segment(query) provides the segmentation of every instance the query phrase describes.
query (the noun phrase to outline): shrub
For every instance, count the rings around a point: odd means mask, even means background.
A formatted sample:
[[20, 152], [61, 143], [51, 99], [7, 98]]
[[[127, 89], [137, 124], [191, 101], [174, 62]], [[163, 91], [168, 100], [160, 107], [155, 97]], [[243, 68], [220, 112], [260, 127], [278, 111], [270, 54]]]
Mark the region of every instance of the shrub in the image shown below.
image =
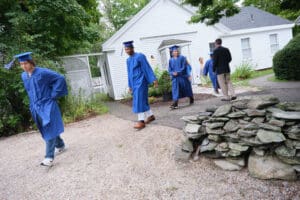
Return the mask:
[[254, 71], [251, 63], [247, 62], [244, 62], [242, 63], [238, 66], [237, 67], [231, 77], [234, 79], [238, 79], [240, 80], [247, 79], [251, 77]]
[[276, 78], [280, 80], [300, 80], [300, 34], [299, 34], [293, 38], [283, 49], [277, 52], [273, 58], [273, 68]]
[[157, 97], [162, 95], [159, 89], [154, 87], [155, 86], [151, 86], [150, 88], [149, 86], [148, 96], [153, 97]]
[[169, 74], [168, 71], [165, 70], [161, 75], [161, 76], [158, 81], [159, 85], [158, 88], [161, 94], [164, 94], [171, 93], [172, 89], [171, 79]]
[[0, 66], [0, 86], [1, 84], [0, 91], [0, 136], [6, 136], [14, 134], [18, 132], [23, 131], [29, 127], [32, 123], [31, 115], [29, 109], [29, 100], [26, 93], [20, 76], [21, 72], [21, 68], [14, 68], [13, 72], [5, 69]]

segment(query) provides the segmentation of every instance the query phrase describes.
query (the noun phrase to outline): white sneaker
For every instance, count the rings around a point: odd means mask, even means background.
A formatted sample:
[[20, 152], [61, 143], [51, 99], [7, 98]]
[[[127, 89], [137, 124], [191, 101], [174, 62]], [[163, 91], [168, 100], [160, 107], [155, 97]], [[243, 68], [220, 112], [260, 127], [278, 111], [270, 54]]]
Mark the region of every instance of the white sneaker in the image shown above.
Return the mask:
[[66, 147], [64, 146], [60, 148], [56, 148], [55, 151], [55, 155], [61, 154], [62, 153], [66, 151]]
[[42, 166], [46, 166], [51, 167], [53, 164], [53, 159], [51, 158], [45, 158], [41, 163]]

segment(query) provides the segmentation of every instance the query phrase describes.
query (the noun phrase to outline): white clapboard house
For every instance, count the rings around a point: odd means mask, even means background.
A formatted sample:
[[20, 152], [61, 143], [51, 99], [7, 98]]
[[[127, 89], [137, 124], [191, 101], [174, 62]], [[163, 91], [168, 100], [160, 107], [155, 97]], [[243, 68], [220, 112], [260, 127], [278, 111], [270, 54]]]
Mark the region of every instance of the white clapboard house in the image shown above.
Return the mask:
[[250, 62], [255, 69], [260, 69], [272, 67], [272, 58], [275, 52], [285, 46], [292, 37], [292, 29], [294, 23], [285, 19], [253, 7], [245, 7], [241, 8], [241, 12], [232, 17], [221, 19], [219, 23], [212, 26], [208, 26], [203, 23], [192, 24], [188, 23], [192, 15], [195, 13], [196, 9], [192, 7], [184, 5], [175, 0], [152, 0], [138, 13], [110, 38], [103, 45], [103, 52], [106, 53], [111, 85], [109, 91], [110, 96], [117, 100], [123, 98], [126, 93], [127, 86], [126, 55], [121, 44], [125, 41], [134, 40], [135, 51], [144, 53], [151, 64], [153, 68], [157, 67], [164, 69], [168, 69], [169, 51], [169, 47], [175, 44], [181, 46], [181, 53], [186, 56], [193, 69], [193, 83], [197, 82], [200, 71], [199, 57], [203, 57], [205, 62], [209, 57], [208, 53], [214, 49], [214, 42], [216, 38], [222, 38], [224, 46], [229, 48], [232, 54], [233, 59], [231, 63], [231, 69], [233, 70], [243, 62]]

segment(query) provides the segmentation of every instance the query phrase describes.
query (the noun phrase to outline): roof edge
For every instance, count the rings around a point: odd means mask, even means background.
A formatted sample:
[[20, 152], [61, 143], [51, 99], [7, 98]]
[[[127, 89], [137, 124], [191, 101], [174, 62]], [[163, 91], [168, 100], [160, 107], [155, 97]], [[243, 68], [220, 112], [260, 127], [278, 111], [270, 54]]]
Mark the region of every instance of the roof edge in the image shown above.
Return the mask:
[[262, 27], [258, 28], [244, 29], [233, 31], [227, 33], [223, 35], [220, 36], [222, 37], [229, 37], [237, 35], [246, 34], [248, 34], [260, 32], [269, 31], [281, 29], [286, 29], [291, 28], [295, 26], [294, 22], [293, 24], [288, 24], [272, 26]]

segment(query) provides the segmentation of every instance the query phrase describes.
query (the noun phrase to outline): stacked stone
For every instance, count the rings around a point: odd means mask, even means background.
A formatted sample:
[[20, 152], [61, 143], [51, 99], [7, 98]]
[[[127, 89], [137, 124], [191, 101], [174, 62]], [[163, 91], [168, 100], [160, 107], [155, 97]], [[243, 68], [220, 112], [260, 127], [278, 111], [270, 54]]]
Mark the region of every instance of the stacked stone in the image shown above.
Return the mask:
[[226, 170], [239, 170], [244, 167], [247, 159], [250, 176], [266, 179], [273, 178], [293, 180], [297, 179], [297, 173], [299, 173], [300, 163], [300, 104], [280, 104], [277, 98], [270, 96], [262, 96], [258, 97], [244, 97], [225, 105], [212, 109], [208, 109], [196, 116], [187, 116], [182, 118], [186, 123], [183, 130], [185, 138], [181, 147], [177, 149], [176, 155], [182, 154], [181, 160], [188, 160], [194, 151], [194, 159], [197, 159], [199, 152], [203, 155], [218, 159], [214, 161], [216, 165]]

